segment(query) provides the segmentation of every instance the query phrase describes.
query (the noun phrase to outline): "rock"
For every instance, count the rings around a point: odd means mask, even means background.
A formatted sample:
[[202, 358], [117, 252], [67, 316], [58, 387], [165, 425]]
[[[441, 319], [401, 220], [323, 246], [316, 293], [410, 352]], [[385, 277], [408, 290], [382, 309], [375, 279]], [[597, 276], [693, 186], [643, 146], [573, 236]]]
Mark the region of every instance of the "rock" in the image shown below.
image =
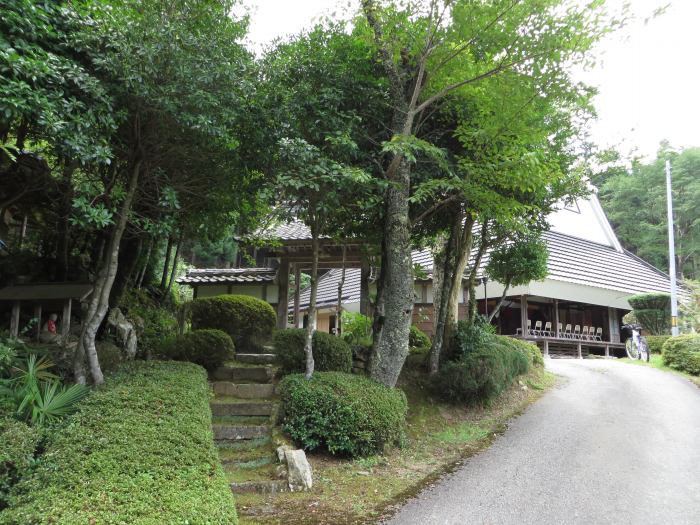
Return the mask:
[[119, 308], [113, 308], [109, 313], [107, 321], [108, 326], [115, 329], [117, 341], [121, 344], [127, 359], [133, 359], [137, 352], [137, 339], [136, 328], [134, 324], [126, 318]]
[[299, 491], [310, 490], [313, 484], [311, 467], [303, 450], [286, 450], [285, 457], [287, 464], [289, 491]]
[[285, 455], [287, 451], [291, 451], [294, 449], [293, 448], [287, 445], [282, 445], [278, 447], [277, 447], [276, 451], [279, 462], [285, 462], [286, 460]]

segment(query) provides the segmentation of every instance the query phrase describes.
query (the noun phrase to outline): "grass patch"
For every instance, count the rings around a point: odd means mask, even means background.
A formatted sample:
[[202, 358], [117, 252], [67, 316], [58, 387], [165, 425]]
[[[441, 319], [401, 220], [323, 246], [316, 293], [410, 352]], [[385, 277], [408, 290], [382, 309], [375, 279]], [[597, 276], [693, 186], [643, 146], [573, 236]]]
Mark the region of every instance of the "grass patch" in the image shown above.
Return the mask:
[[619, 359], [619, 361], [626, 363], [650, 367], [675, 374], [685, 378], [689, 380], [697, 386], [700, 387], [700, 377], [689, 374], [672, 368], [664, 364], [662, 356], [658, 354], [651, 354], [649, 363], [643, 361], [626, 358]]
[[307, 456], [314, 471], [314, 489], [308, 493], [284, 493], [272, 496], [268, 495], [248, 494], [237, 496], [240, 524], [287, 524], [292, 525], [377, 523], [397, 506], [429, 484], [461, 464], [462, 460], [487, 447], [495, 436], [506, 428], [507, 421], [541, 396], [543, 392], [555, 383], [555, 376], [538, 367], [533, 367], [529, 374], [520, 378], [528, 388], [524, 390], [518, 382], [485, 407], [456, 407], [438, 403], [421, 383], [425, 373], [420, 364], [422, 360], [409, 357], [398, 385], [407, 395], [409, 409], [407, 417], [407, 437], [405, 446], [400, 449], [393, 449], [384, 454], [349, 461], [321, 453], [311, 453]]

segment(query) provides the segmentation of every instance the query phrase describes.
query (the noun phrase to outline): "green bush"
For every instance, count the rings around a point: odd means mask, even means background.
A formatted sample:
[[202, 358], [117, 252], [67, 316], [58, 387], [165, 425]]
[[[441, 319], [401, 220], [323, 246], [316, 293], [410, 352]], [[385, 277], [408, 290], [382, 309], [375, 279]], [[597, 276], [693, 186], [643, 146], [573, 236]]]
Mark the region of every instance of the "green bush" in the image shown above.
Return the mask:
[[691, 335], [683, 335], [675, 337], [671, 337], [664, 343], [662, 353], [664, 364], [674, 369], [694, 375], [700, 375], [700, 334], [693, 334]]
[[444, 400], [454, 403], [466, 403], [470, 404], [487, 403], [509, 387], [517, 376], [527, 372], [532, 361], [532, 353], [527, 349], [520, 348], [492, 335], [486, 342], [457, 361], [449, 361], [443, 364], [433, 380], [432, 387], [435, 393]]
[[137, 361], [124, 364], [103, 386], [88, 397], [62, 430], [52, 435], [46, 450], [30, 475], [21, 480], [11, 491], [10, 506], [0, 514], [0, 523], [4, 525], [64, 523], [79, 524], [95, 523], [156, 525], [166, 523], [233, 524], [237, 522], [232, 494], [220, 465], [212, 434], [209, 404], [210, 392], [206, 374], [202, 368], [190, 363]]
[[409, 335], [409, 345], [410, 353], [424, 353], [428, 352], [432, 344], [430, 339], [427, 334], [422, 331], [415, 325], [411, 325]]
[[224, 364], [228, 360], [233, 359], [235, 355], [234, 343], [229, 335], [221, 330], [213, 329], [203, 329], [192, 331], [168, 340], [163, 345], [159, 351], [160, 355], [178, 361], [188, 361], [202, 366], [207, 370], [212, 371]]
[[495, 333], [495, 329], [484, 317], [479, 315], [472, 324], [466, 321], [459, 321], [457, 327], [454, 338], [455, 359], [459, 359], [464, 357], [487, 343]]
[[210, 328], [222, 330], [232, 338], [239, 351], [244, 351], [251, 348], [259, 338], [266, 339], [271, 335], [276, 323], [276, 313], [270, 304], [262, 300], [250, 296], [240, 295], [222, 295], [214, 297], [195, 299], [191, 304], [191, 318], [193, 330]]
[[[327, 333], [316, 331], [313, 336], [312, 349], [316, 371], [327, 371], [350, 372], [352, 365], [352, 349], [345, 341], [340, 338]], [[287, 329], [275, 332], [273, 339], [273, 344], [283, 373], [304, 372], [306, 359], [304, 349], [306, 329]]]
[[401, 390], [389, 388], [361, 376], [332, 372], [314, 373], [312, 380], [306, 380], [302, 374], [289, 375], [279, 385], [284, 416], [284, 430], [307, 450], [326, 448], [330, 453], [360, 457], [382, 452], [387, 445], [400, 445], [403, 441], [407, 404], [405, 395]]
[[668, 335], [661, 335], [655, 336], [651, 335], [645, 337], [648, 344], [649, 349], [651, 353], [656, 354], [661, 354], [664, 343], [672, 336]]
[[359, 343], [366, 342], [371, 339], [372, 319], [360, 313], [343, 311], [341, 314], [341, 337], [351, 345]]
[[[137, 324], [138, 340], [138, 357], [144, 357], [154, 355], [164, 340], [177, 335], [177, 321], [174, 313], [168, 309], [163, 307], [144, 290], [131, 289], [122, 299], [120, 305], [126, 316]], [[139, 318], [143, 323], [142, 327], [139, 326]]]
[[39, 440], [39, 432], [21, 421], [7, 418], [0, 418], [0, 510], [8, 505], [8, 497], [10, 489], [24, 476], [28, 475]]
[[535, 344], [511, 337], [494, 335], [494, 337], [498, 344], [506, 346], [510, 348], [521, 352], [527, 358], [531, 365], [539, 367], [544, 366], [544, 361], [542, 353], [538, 346]]
[[669, 333], [670, 329], [670, 295], [666, 293], [646, 293], [644, 294], [639, 294], [629, 297], [628, 301], [633, 308], [635, 316], [644, 329], [653, 335], [664, 335]]

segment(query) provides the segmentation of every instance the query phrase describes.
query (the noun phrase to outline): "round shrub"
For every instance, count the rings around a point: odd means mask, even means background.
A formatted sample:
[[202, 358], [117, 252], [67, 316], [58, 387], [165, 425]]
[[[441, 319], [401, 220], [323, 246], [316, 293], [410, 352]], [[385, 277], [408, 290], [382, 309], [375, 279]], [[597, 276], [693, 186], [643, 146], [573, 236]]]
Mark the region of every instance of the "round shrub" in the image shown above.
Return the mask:
[[399, 445], [403, 442], [407, 403], [405, 395], [402, 390], [386, 387], [362, 376], [333, 372], [320, 372], [314, 374], [311, 380], [306, 380], [302, 374], [289, 375], [279, 385], [284, 416], [284, 430], [307, 450], [326, 448], [330, 453], [360, 457], [382, 452], [387, 445]]
[[663, 345], [662, 356], [664, 364], [670, 367], [680, 371], [686, 372], [692, 375], [700, 375], [700, 334], [691, 334], [674, 337], [670, 337]]
[[496, 397], [513, 383], [514, 378], [528, 371], [531, 359], [530, 355], [508, 344], [504, 344], [493, 336], [488, 342], [457, 361], [449, 361], [443, 364], [432, 382], [432, 390], [443, 400], [454, 403], [466, 403], [470, 404], [485, 403]]
[[430, 339], [427, 334], [426, 334], [415, 325], [411, 325], [409, 335], [409, 347], [411, 353], [426, 353], [430, 348], [432, 343]]
[[0, 418], [0, 457], [0, 510], [8, 506], [8, 495], [10, 488], [16, 484], [28, 471], [32, 463], [36, 449], [40, 439], [38, 431], [24, 423], [10, 418]]
[[479, 315], [472, 324], [466, 321], [459, 321], [457, 327], [454, 337], [455, 358], [460, 358], [467, 355], [477, 349], [480, 348], [487, 343], [495, 333], [495, 329], [484, 317]]
[[[333, 371], [350, 373], [352, 365], [352, 350], [349, 344], [340, 338], [324, 332], [315, 331], [313, 336], [312, 349], [316, 371]], [[273, 339], [273, 344], [283, 373], [301, 372], [305, 370], [306, 358], [304, 348], [306, 329], [286, 329], [275, 332]]]
[[672, 336], [669, 335], [650, 335], [645, 337], [649, 348], [650, 352], [654, 354], [661, 354], [664, 343]]
[[188, 361], [200, 365], [211, 372], [235, 356], [235, 348], [231, 337], [223, 331], [215, 329], [202, 329], [192, 331], [168, 340], [161, 348], [160, 354], [164, 357], [179, 361]]
[[270, 304], [262, 300], [250, 296], [240, 295], [221, 295], [214, 297], [195, 299], [191, 304], [191, 320], [193, 330], [211, 328], [222, 330], [232, 338], [239, 350], [248, 349], [256, 338], [266, 338], [270, 336], [276, 324], [276, 313]]
[[669, 294], [665, 293], [654, 292], [634, 295], [628, 298], [628, 301], [633, 308], [635, 317], [643, 327], [647, 331], [654, 335], [662, 335], [667, 334], [670, 330], [670, 308], [671, 298]]
[[520, 352], [525, 356], [532, 365], [539, 367], [544, 366], [544, 359], [541, 351], [536, 344], [517, 339], [511, 337], [494, 335], [495, 340], [500, 344]]

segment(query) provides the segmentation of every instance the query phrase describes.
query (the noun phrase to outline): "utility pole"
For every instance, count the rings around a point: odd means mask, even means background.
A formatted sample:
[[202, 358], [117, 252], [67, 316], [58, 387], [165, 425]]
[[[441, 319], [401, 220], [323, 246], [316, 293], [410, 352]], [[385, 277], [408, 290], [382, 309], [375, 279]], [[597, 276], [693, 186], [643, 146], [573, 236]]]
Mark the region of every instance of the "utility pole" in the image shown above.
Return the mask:
[[674, 227], [672, 197], [671, 172], [671, 167], [670, 160], [667, 159], [665, 163], [666, 174], [667, 198], [668, 231], [669, 251], [669, 268], [671, 292], [671, 318], [672, 336], [679, 336], [678, 319], [678, 308], [676, 282], [676, 268], [674, 238]]

